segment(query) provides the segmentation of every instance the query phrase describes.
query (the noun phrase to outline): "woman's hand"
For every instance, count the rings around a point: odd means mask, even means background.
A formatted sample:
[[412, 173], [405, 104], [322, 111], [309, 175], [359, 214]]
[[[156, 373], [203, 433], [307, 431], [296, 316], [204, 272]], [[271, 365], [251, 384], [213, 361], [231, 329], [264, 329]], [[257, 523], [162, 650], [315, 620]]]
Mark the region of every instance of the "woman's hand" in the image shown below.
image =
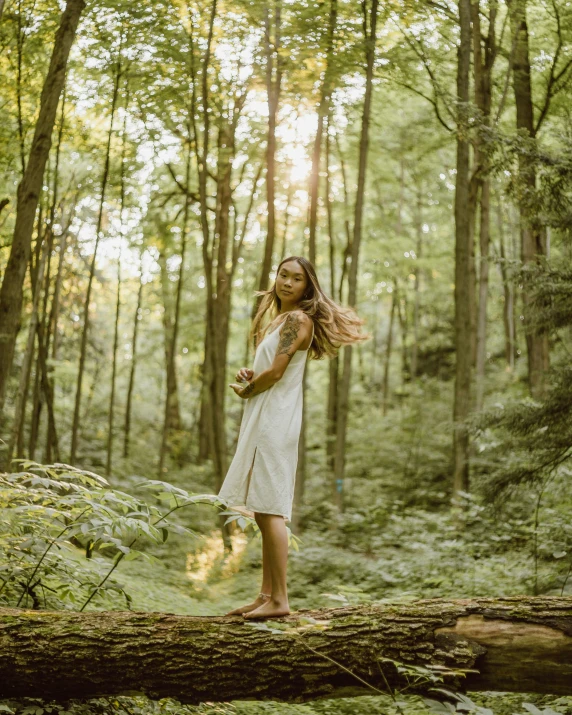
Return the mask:
[[252, 390], [250, 389], [247, 394], [243, 394], [246, 388], [250, 385], [245, 383], [250, 383], [254, 376], [254, 370], [244, 367], [242, 367], [236, 374], [235, 379], [244, 384], [231, 383], [229, 385], [235, 392], [239, 397], [246, 399]]
[[229, 384], [229, 386], [230, 387], [231, 387], [238, 396], [240, 396], [240, 394], [244, 387], [245, 386], [234, 383]]
[[235, 379], [240, 382], [244, 382], [244, 381], [248, 382], [253, 379], [254, 374], [254, 370], [244, 367], [242, 367], [237, 373]]

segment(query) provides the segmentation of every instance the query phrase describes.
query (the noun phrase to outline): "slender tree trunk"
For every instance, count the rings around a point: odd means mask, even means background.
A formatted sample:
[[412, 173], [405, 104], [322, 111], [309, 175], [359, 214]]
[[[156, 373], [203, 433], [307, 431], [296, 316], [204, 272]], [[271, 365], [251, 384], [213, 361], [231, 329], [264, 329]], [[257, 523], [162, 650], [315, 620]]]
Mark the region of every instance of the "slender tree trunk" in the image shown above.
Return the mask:
[[[29, 267], [33, 296], [37, 289], [36, 282], [43, 249], [47, 246], [49, 235], [48, 228], [44, 232], [43, 207], [40, 201], [36, 233], [37, 236]], [[28, 366], [24, 388], [23, 407], [20, 417], [22, 423], [17, 428], [17, 438], [16, 453], [19, 458], [24, 452], [25, 419], [27, 407], [29, 387], [34, 356], [34, 341], [32, 341], [32, 352]], [[34, 373], [34, 387], [32, 397], [32, 409], [30, 443], [34, 438], [33, 434], [35, 426], [35, 411], [39, 408], [40, 386], [39, 371]], [[38, 305], [35, 323], [36, 333], [41, 322], [39, 316], [40, 309]], [[47, 249], [48, 283], [49, 281], [50, 248], [49, 245]], [[50, 182], [49, 161], [47, 171], [47, 182]], [[42, 273], [46, 275], [45, 264]], [[42, 293], [43, 285], [39, 289]]]
[[[117, 366], [117, 355], [119, 336], [119, 326], [121, 303], [121, 268], [122, 246], [121, 244], [117, 264], [117, 282], [116, 309], [112, 358], [112, 370], [110, 396], [108, 424], [107, 454], [106, 465], [106, 474], [109, 476], [112, 470], [112, 461], [115, 399]], [[123, 129], [121, 158], [120, 175], [120, 235], [122, 241], [123, 239], [124, 214], [125, 202], [125, 169], [127, 109], [129, 105], [129, 91], [126, 87], [125, 111]]]
[[[274, 8], [274, 15], [273, 22], [268, 6], [265, 10], [265, 36], [264, 40], [266, 56], [266, 80], [268, 111], [268, 133], [266, 153], [266, 164], [267, 168], [266, 179], [267, 201], [267, 233], [259, 284], [259, 290], [267, 290], [268, 286], [275, 240], [275, 209], [276, 135], [277, 117], [282, 83], [283, 61], [280, 56], [281, 38], [281, 6], [282, 0], [273, 0]], [[253, 304], [252, 317], [256, 313], [260, 300], [258, 297]]]
[[116, 387], [117, 361], [117, 356], [119, 333], [119, 325], [121, 302], [121, 249], [120, 251], [117, 266], [117, 286], [114, 336], [112, 352], [112, 369], [110, 397], [108, 419], [107, 451], [106, 462], [106, 473], [108, 477], [112, 471], [112, 459], [113, 441], [115, 397]]
[[210, 405], [208, 384], [210, 365], [212, 361], [209, 353], [210, 347], [210, 332], [207, 325], [205, 330], [204, 343], [204, 355], [201, 373], [201, 403], [199, 421], [199, 435], [198, 458], [201, 461], [207, 460], [210, 456], [211, 432], [212, 419], [210, 415]]
[[[43, 394], [41, 388], [41, 357], [42, 351], [38, 345], [35, 368], [34, 383], [34, 388], [32, 404], [28, 453], [29, 459], [35, 459], [35, 453], [40, 424], [41, 413], [43, 404]], [[46, 326], [47, 304], [50, 285], [51, 273], [51, 257], [53, 245], [53, 234], [51, 225], [48, 227], [44, 236], [44, 242], [46, 242], [48, 254], [43, 289], [43, 307], [37, 328], [38, 340], [40, 339], [40, 333], [44, 337]], [[23, 444], [18, 444], [18, 452], [23, 454]], [[23, 438], [24, 429], [20, 430], [20, 437]]]
[[[232, 202], [232, 190], [231, 185], [232, 167], [235, 151], [235, 131], [241, 106], [233, 108], [234, 114], [228, 123], [220, 128], [218, 142], [216, 220], [215, 221], [215, 235], [218, 236], [216, 268], [214, 278], [216, 296], [213, 300], [212, 311], [217, 328], [214, 334], [216, 349], [210, 353], [212, 358], [211, 405], [211, 417], [216, 439], [215, 463], [217, 467], [215, 475], [215, 486], [217, 490], [221, 487], [228, 468], [227, 457], [225, 401], [227, 388], [226, 371], [231, 301], [231, 275], [226, 267], [229, 260], [229, 215]], [[235, 255], [232, 261], [233, 266], [239, 256]]]
[[503, 320], [505, 336], [505, 355], [508, 367], [513, 371], [515, 363], [515, 331], [514, 308], [514, 288], [511, 275], [507, 263], [507, 255], [505, 246], [504, 227], [504, 220], [501, 200], [500, 195], [497, 204], [497, 222], [499, 234], [499, 248], [500, 260], [499, 264], [504, 293]]
[[[532, 95], [527, 18], [527, 0], [509, 0], [508, 4], [510, 15], [512, 36], [515, 48], [512, 67], [514, 93], [516, 109], [516, 129], [523, 131], [533, 140], [536, 135]], [[536, 190], [536, 172], [534, 161], [529, 152], [519, 152], [519, 178], [522, 185], [519, 206], [521, 229], [521, 260], [525, 264], [535, 261], [547, 255], [546, 234], [529, 203]], [[549, 355], [548, 336], [545, 330], [532, 329], [530, 325], [531, 317], [531, 297], [526, 286], [523, 286], [523, 309], [527, 348], [529, 384], [532, 397], [542, 398], [545, 392], [545, 376], [549, 366]]]
[[386, 349], [384, 365], [382, 389], [382, 404], [383, 414], [386, 415], [389, 401], [389, 376], [391, 355], [392, 351], [394, 318], [396, 309], [396, 304], [398, 299], [397, 292], [393, 290], [392, 294], [390, 315], [387, 338], [386, 341]]
[[[366, 82], [360, 141], [358, 177], [355, 207], [354, 230], [351, 252], [351, 262], [348, 277], [348, 304], [355, 308], [357, 304], [357, 282], [359, 253], [362, 235], [362, 225], [368, 150], [373, 78], [373, 69], [375, 53], [377, 17], [379, 0], [372, 0], [369, 22], [366, 1], [362, 1], [366, 67]], [[339, 393], [337, 430], [335, 456], [335, 473], [336, 485], [341, 485], [342, 489], [335, 493], [339, 495], [337, 504], [342, 510], [344, 506], [343, 493], [343, 485], [345, 472], [345, 457], [351, 374], [352, 345], [346, 345], [344, 349], [343, 369]]]
[[51, 138], [56, 116], [57, 107], [63, 86], [69, 52], [74, 39], [80, 16], [85, 6], [85, 0], [68, 0], [56, 36], [50, 64], [40, 99], [40, 110], [31, 146], [28, 164], [17, 193], [16, 221], [10, 255], [0, 291], [0, 416], [3, 409], [7, 382], [12, 364], [16, 337], [20, 327], [24, 278], [30, 255], [34, 219], [42, 187], [43, 174], [51, 145]]
[[464, 129], [467, 125], [466, 116], [466, 109], [469, 99], [469, 84], [471, 33], [471, 15], [470, 0], [459, 0], [460, 42], [458, 48], [457, 88], [458, 106], [458, 120], [455, 204], [455, 335], [456, 357], [454, 405], [453, 418], [453, 492], [455, 496], [460, 491], [469, 491], [469, 437], [465, 422], [470, 410], [472, 356], [471, 351], [471, 301], [469, 281], [471, 253], [470, 241], [471, 237], [467, 208], [469, 197], [469, 146]]
[[490, 183], [488, 179], [483, 182], [481, 196], [480, 242], [479, 302], [478, 307], [477, 340], [476, 385], [476, 407], [478, 411], [483, 407], [485, 375], [486, 355], [487, 304], [489, 277], [490, 216]]
[[[25, 354], [20, 374], [20, 381], [17, 395], [13, 428], [7, 452], [6, 460], [8, 467], [13, 457], [15, 448], [17, 444], [23, 445], [20, 435], [24, 428], [26, 399], [34, 350], [40, 300], [44, 278], [44, 273], [48, 252], [48, 243], [45, 242], [36, 272], [33, 302]], [[24, 455], [18, 452], [17, 457], [21, 457]]]
[[25, 142], [23, 122], [22, 97], [22, 73], [23, 53], [25, 38], [25, 34], [22, 22], [22, 0], [18, 0], [17, 25], [17, 38], [16, 49], [17, 57], [16, 62], [17, 66], [16, 71], [17, 118], [18, 130], [18, 136], [20, 151], [20, 159], [22, 175], [24, 175], [26, 170], [25, 147]]
[[342, 267], [339, 284], [339, 300], [343, 301], [343, 287], [347, 274], [348, 264], [351, 259], [352, 241], [352, 229], [350, 223], [350, 205], [347, 176], [344, 156], [339, 141], [337, 133], [335, 135], [336, 146], [340, 162], [340, 166], [344, 193], [344, 224], [347, 242], [347, 244], [342, 259]]
[[394, 292], [396, 295], [397, 312], [401, 336], [401, 371], [402, 383], [405, 383], [410, 375], [410, 369], [408, 351], [408, 308], [405, 293], [402, 300], [397, 278], [394, 277]]
[[[168, 275], [165, 248], [162, 248], [159, 255], [159, 263], [161, 274], [161, 284], [163, 303], [163, 323], [166, 381], [166, 396], [167, 420], [164, 419], [164, 428], [167, 432], [165, 439], [168, 439], [168, 433], [172, 430], [179, 430], [181, 426], [180, 407], [178, 397], [178, 378], [176, 368], [176, 363], [171, 354], [173, 344], [174, 316], [175, 310], [171, 290], [171, 282]], [[165, 444], [161, 449], [167, 449]]]
[[52, 460], [52, 451], [57, 462], [61, 461], [60, 456], [58, 436], [56, 426], [54, 410], [54, 397], [52, 384], [50, 384], [47, 363], [48, 350], [47, 346], [49, 336], [44, 337], [43, 324], [38, 325], [38, 352], [41, 386], [42, 390], [45, 397], [48, 414], [48, 420], [46, 460], [49, 464]]
[[[328, 471], [333, 476], [335, 467], [334, 463], [335, 445], [337, 430], [337, 403], [339, 368], [339, 356], [329, 360], [329, 380], [327, 410], [326, 443], [326, 455]], [[332, 299], [341, 301], [341, 295], [336, 286], [335, 257], [335, 236], [333, 214], [333, 204], [330, 194], [330, 135], [331, 113], [329, 114], [326, 136], [326, 185], [325, 189], [328, 223], [329, 245], [330, 291]], [[333, 502], [337, 501], [335, 478], [331, 478]]]
[[[481, 186], [480, 219], [480, 237], [479, 244], [480, 252], [479, 293], [476, 338], [476, 407], [479, 411], [483, 406], [484, 392], [486, 356], [487, 306], [489, 275], [490, 215], [490, 187], [488, 158], [479, 140], [479, 164], [478, 171], [482, 173]], [[496, 38], [495, 29], [497, 10], [496, 0], [490, 3], [488, 33], [484, 43], [484, 53], [482, 49], [482, 41], [480, 0], [475, 0], [472, 6], [475, 89], [475, 101], [482, 114], [482, 121], [485, 126], [490, 126], [492, 71], [496, 56]]]
[[101, 192], [96, 230], [96, 239], [91, 263], [84, 307], [84, 321], [81, 342], [72, 429], [70, 461], [72, 465], [76, 462], [79, 437], [80, 414], [83, 378], [87, 353], [87, 343], [89, 327], [89, 312], [98, 246], [101, 236], [105, 197], [108, 181], [110, 162], [110, 154], [114, 120], [119, 90], [119, 86], [121, 75], [121, 48], [120, 48], [116, 66], [112, 99], [110, 123], [107, 142], [101, 188]]
[[418, 368], [419, 340], [420, 304], [420, 284], [421, 272], [418, 263], [422, 256], [423, 236], [423, 210], [421, 189], [418, 187], [417, 196], [417, 201], [415, 221], [416, 223], [416, 266], [414, 272], [415, 279], [414, 284], [413, 330], [413, 342], [411, 354], [411, 379], [417, 378]]
[[63, 273], [63, 265], [69, 231], [69, 225], [75, 211], [75, 202], [74, 202], [68, 226], [60, 235], [58, 264], [48, 323], [45, 351], [42, 358], [43, 364], [42, 369], [45, 373], [44, 390], [48, 404], [49, 421], [46, 439], [46, 461], [51, 464], [53, 448], [57, 455], [57, 461], [60, 461], [55, 424], [53, 417], [53, 401], [55, 390], [55, 384], [53, 376], [53, 368], [48, 368], [47, 364], [50, 348], [50, 336], [53, 336], [53, 342], [51, 346], [53, 362], [57, 360], [59, 344], [58, 322], [59, 312], [59, 302]]
[[286, 206], [284, 212], [284, 225], [281, 245], [281, 249], [279, 259], [279, 264], [285, 258], [288, 239], [288, 233], [290, 221], [290, 208], [292, 203], [294, 184], [294, 182], [290, 180], [288, 184]]
[[[46, 354], [49, 349], [51, 322], [48, 315], [48, 302], [51, 278], [51, 264], [54, 236], [54, 227], [56, 212], [58, 205], [59, 169], [62, 139], [65, 121], [66, 87], [64, 83], [57, 142], [51, 203], [49, 214], [46, 240], [48, 241], [48, 255], [41, 325], [38, 330], [38, 337], [39, 343], [36, 365], [35, 386], [29, 445], [29, 458], [34, 460], [36, 447], [40, 426], [41, 412], [44, 398], [49, 401], [53, 395], [52, 390], [41, 389], [44, 384], [43, 375], [46, 369]], [[52, 445], [57, 439], [55, 435], [55, 425], [53, 421], [53, 404], [51, 404], [48, 414], [47, 444]], [[75, 209], [75, 202], [72, 207]], [[73, 209], [70, 215], [73, 216]]]
[[314, 145], [312, 159], [312, 166], [310, 178], [309, 244], [309, 260], [314, 265], [316, 258], [316, 235], [320, 169], [323, 132], [324, 124], [328, 114], [332, 88], [331, 84], [333, 44], [337, 18], [337, 0], [330, 0], [330, 8], [327, 35], [326, 66], [322, 84], [318, 109], [318, 125]]
[[139, 283], [136, 308], [134, 318], [132, 340], [132, 354], [126, 402], [124, 434], [124, 444], [123, 455], [126, 459], [129, 455], [132, 405], [133, 392], [135, 381], [135, 374], [137, 362], [137, 344], [138, 330], [141, 311], [143, 286], [143, 250], [142, 248], [140, 259], [140, 268]]
[[[201, 147], [195, 121], [195, 117], [198, 111], [196, 93], [197, 80], [193, 58], [190, 66], [191, 78], [191, 101], [190, 116], [194, 127], [195, 147], [198, 171], [199, 204], [201, 229], [203, 238], [202, 253], [206, 284], [206, 330], [210, 333], [207, 337], [209, 352], [205, 354], [205, 361], [203, 365], [203, 379], [207, 386], [207, 391], [203, 392], [203, 396], [212, 393], [215, 378], [212, 372], [212, 365], [221, 364], [216, 352], [218, 346], [214, 310], [214, 294], [216, 289], [213, 283], [213, 261], [214, 255], [211, 248], [211, 232], [208, 219], [207, 190], [208, 172], [207, 167], [210, 139], [210, 124], [208, 70], [210, 66], [215, 20], [217, 12], [217, 0], [213, 0], [210, 11], [208, 37], [200, 74], [201, 80], [201, 103], [203, 129], [202, 134], [203, 139]], [[225, 441], [224, 436], [215, 421], [215, 412], [207, 406], [201, 406], [201, 415], [208, 418], [209, 449], [214, 465], [214, 484], [221, 484], [225, 476], [223, 472], [226, 457], [223, 452]], [[228, 551], [232, 549], [229, 527], [225, 525], [226, 517], [220, 516], [219, 521], [224, 547]], [[194, 41], [191, 35], [191, 51]]]
[[[312, 158], [312, 166], [310, 178], [310, 196], [308, 252], [310, 263], [315, 264], [317, 255], [316, 244], [317, 214], [320, 178], [320, 171], [324, 125], [328, 118], [332, 88], [331, 83], [333, 44], [337, 18], [337, 0], [330, 0], [330, 7], [327, 36], [326, 67], [322, 84], [318, 109], [318, 123]], [[304, 415], [302, 421], [295, 493], [295, 507], [296, 517], [292, 524], [297, 532], [298, 528], [297, 515], [302, 503], [306, 479], [306, 431], [307, 421], [305, 417], [306, 408], [304, 407]], [[303, 389], [304, 405], [306, 401], [308, 366], [303, 375]], [[329, 192], [329, 177], [326, 183], [326, 191]], [[328, 210], [331, 222], [331, 207]], [[326, 204], [330, 197], [326, 196]]]
[[480, 197], [481, 180], [476, 168], [479, 163], [479, 151], [477, 146], [474, 151], [473, 172], [469, 171], [469, 179], [468, 202], [466, 210], [468, 225], [468, 247], [469, 253], [468, 274], [466, 280], [468, 284], [468, 307], [469, 311], [468, 318], [470, 325], [469, 335], [471, 360], [472, 367], [476, 365], [477, 345], [477, 300], [476, 296], [477, 284], [475, 238], [477, 228], [476, 223], [478, 215], [478, 209]]

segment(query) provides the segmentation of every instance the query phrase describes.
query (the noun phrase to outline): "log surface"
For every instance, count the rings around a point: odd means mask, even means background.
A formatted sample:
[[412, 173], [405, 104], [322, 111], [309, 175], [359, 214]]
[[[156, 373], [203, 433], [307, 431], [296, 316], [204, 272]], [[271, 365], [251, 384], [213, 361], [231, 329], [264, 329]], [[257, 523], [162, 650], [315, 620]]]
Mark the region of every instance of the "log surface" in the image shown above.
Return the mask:
[[[0, 609], [0, 697], [84, 698], [111, 695], [141, 693], [155, 699], [171, 696], [185, 703], [248, 699], [302, 702], [318, 698], [374, 693], [348, 671], [380, 690], [387, 690], [380, 668], [392, 687], [404, 687], [391, 664], [377, 662], [382, 656], [407, 664], [479, 670], [465, 677], [447, 677], [445, 684], [467, 690], [494, 690], [572, 695], [572, 597], [513, 597], [506, 598], [436, 599], [293, 612], [290, 616], [269, 621], [246, 621], [241, 617], [195, 617], [155, 612], [73, 612]], [[258, 629], [254, 623], [283, 628], [279, 633]], [[322, 624], [306, 623], [313, 618]]]

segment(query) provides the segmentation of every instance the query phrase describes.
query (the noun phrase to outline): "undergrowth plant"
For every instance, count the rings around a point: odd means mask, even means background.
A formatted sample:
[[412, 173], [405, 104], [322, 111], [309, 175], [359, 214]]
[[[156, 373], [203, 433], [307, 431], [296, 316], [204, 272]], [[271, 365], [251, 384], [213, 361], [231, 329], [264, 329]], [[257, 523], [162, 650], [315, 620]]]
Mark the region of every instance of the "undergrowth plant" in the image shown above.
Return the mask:
[[193, 530], [174, 520], [174, 513], [185, 507], [202, 503], [219, 503], [214, 495], [196, 495], [164, 482], [146, 480], [136, 486], [155, 492], [155, 504], [150, 504], [128, 493], [111, 488], [106, 479], [97, 474], [65, 464], [44, 465], [29, 461], [18, 460], [23, 471], [0, 475], [0, 606], [83, 610], [90, 604], [103, 608], [117, 604], [118, 597], [129, 609], [132, 597], [113, 576], [121, 561], [143, 558], [153, 561], [157, 558], [146, 552], [146, 545], [165, 543], [170, 532], [199, 537]]

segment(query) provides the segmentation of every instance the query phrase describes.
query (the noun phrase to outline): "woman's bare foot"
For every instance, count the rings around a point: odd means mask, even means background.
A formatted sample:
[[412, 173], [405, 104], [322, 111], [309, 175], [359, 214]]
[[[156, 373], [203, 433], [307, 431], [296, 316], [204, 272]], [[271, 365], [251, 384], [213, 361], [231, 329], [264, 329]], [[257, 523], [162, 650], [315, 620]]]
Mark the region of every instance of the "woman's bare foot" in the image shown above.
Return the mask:
[[268, 597], [264, 597], [260, 595], [253, 602], [244, 606], [232, 610], [224, 615], [238, 615], [258, 609], [261, 605], [265, 604], [269, 599]]
[[243, 613], [244, 618], [252, 619], [276, 617], [290, 615], [289, 605], [287, 600], [282, 601], [278, 601], [274, 599], [270, 599], [262, 605], [254, 610]]

